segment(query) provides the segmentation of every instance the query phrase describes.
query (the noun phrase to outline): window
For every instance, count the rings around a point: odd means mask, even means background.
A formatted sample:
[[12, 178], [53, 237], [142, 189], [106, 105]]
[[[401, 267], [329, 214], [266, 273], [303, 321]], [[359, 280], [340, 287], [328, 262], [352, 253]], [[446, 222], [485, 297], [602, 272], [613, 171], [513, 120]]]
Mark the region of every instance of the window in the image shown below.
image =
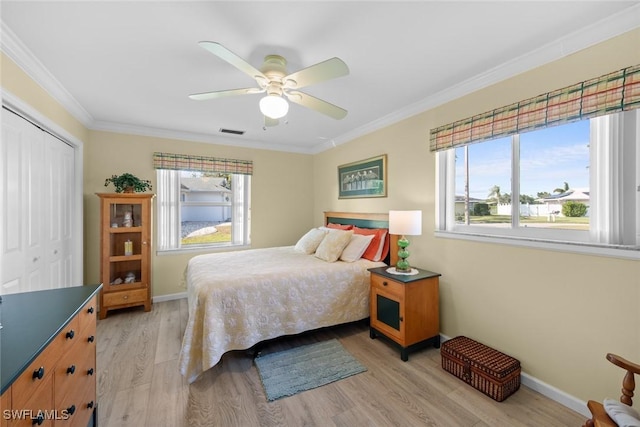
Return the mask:
[[541, 129], [514, 135], [456, 147], [437, 153], [438, 177], [438, 193], [437, 230], [468, 235], [513, 238], [529, 241], [536, 240], [638, 249], [640, 242], [640, 199], [638, 195], [640, 176], [640, 112], [633, 110]]
[[246, 173], [229, 173], [230, 168], [226, 162], [224, 167], [217, 164], [224, 159], [183, 156], [163, 153], [154, 153], [154, 161], [157, 171], [158, 251], [167, 251], [250, 245], [250, 201], [251, 175]]

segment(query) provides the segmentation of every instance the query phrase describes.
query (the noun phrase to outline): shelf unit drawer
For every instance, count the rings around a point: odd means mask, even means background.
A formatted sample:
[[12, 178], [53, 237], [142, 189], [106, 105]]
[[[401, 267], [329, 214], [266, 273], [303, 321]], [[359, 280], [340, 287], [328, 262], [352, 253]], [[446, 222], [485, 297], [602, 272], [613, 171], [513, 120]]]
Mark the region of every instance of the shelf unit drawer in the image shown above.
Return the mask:
[[104, 293], [103, 298], [104, 304], [109, 307], [116, 306], [125, 306], [131, 304], [135, 304], [144, 303], [146, 300], [148, 291], [145, 289], [138, 289], [136, 290], [131, 290], [119, 292]]

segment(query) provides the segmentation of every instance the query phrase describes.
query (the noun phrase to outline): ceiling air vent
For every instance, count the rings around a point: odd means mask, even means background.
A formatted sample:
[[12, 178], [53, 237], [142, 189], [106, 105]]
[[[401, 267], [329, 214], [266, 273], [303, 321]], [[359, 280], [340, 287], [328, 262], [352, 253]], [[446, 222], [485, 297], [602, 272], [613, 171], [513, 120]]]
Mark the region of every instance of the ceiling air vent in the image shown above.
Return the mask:
[[224, 133], [238, 135], [242, 135], [246, 132], [245, 131], [229, 129], [224, 128], [220, 128], [219, 131], [219, 132]]

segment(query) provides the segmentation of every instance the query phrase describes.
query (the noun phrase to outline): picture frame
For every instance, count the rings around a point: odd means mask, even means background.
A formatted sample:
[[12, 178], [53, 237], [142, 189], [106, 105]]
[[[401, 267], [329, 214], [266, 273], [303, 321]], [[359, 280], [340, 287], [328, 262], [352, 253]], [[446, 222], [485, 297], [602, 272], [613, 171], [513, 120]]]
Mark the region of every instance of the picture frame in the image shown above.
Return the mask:
[[339, 199], [354, 198], [362, 198], [383, 197], [387, 197], [387, 155], [384, 154], [379, 156], [338, 166], [338, 177]]

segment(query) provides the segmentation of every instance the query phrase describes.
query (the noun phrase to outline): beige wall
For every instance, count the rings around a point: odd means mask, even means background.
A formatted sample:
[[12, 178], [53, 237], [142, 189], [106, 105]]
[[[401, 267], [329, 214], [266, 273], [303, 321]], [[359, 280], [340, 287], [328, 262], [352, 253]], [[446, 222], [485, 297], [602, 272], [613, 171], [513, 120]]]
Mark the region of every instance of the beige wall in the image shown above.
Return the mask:
[[88, 130], [76, 119], [68, 112], [39, 85], [35, 82], [19, 67], [3, 53], [0, 53], [1, 69], [1, 80], [2, 88], [10, 92], [58, 125], [82, 142], [88, 141]]
[[[606, 352], [613, 352], [640, 362], [640, 262], [636, 261], [434, 237], [435, 207], [435, 156], [427, 149], [430, 128], [622, 68], [640, 63], [640, 29], [510, 79], [320, 154], [314, 156], [315, 220], [319, 219], [323, 210], [386, 212], [390, 209], [423, 209], [423, 235], [411, 238], [411, 264], [442, 273], [440, 303], [442, 333], [449, 336], [467, 335], [521, 359], [523, 371], [565, 392], [584, 400], [618, 396], [623, 373], [604, 359]], [[339, 200], [336, 179], [336, 166], [384, 153], [388, 155], [388, 198]]]
[[[254, 248], [295, 244], [298, 238], [312, 226], [313, 210], [312, 176], [307, 172], [313, 168], [311, 155], [287, 153], [159, 138], [95, 131], [91, 131], [89, 141], [85, 148], [84, 204], [85, 208], [85, 280], [94, 283], [99, 281], [99, 200], [95, 193], [113, 191], [113, 186], [104, 188], [104, 179], [114, 174], [129, 172], [143, 179], [150, 179], [156, 190], [156, 174], [152, 164], [152, 154], [156, 151], [250, 160], [254, 161], [254, 172], [252, 176], [252, 208], [251, 241]], [[173, 255], [166, 254], [155, 256], [155, 251], [152, 259], [153, 293], [155, 297], [185, 292], [181, 282], [187, 261], [197, 253]]]

